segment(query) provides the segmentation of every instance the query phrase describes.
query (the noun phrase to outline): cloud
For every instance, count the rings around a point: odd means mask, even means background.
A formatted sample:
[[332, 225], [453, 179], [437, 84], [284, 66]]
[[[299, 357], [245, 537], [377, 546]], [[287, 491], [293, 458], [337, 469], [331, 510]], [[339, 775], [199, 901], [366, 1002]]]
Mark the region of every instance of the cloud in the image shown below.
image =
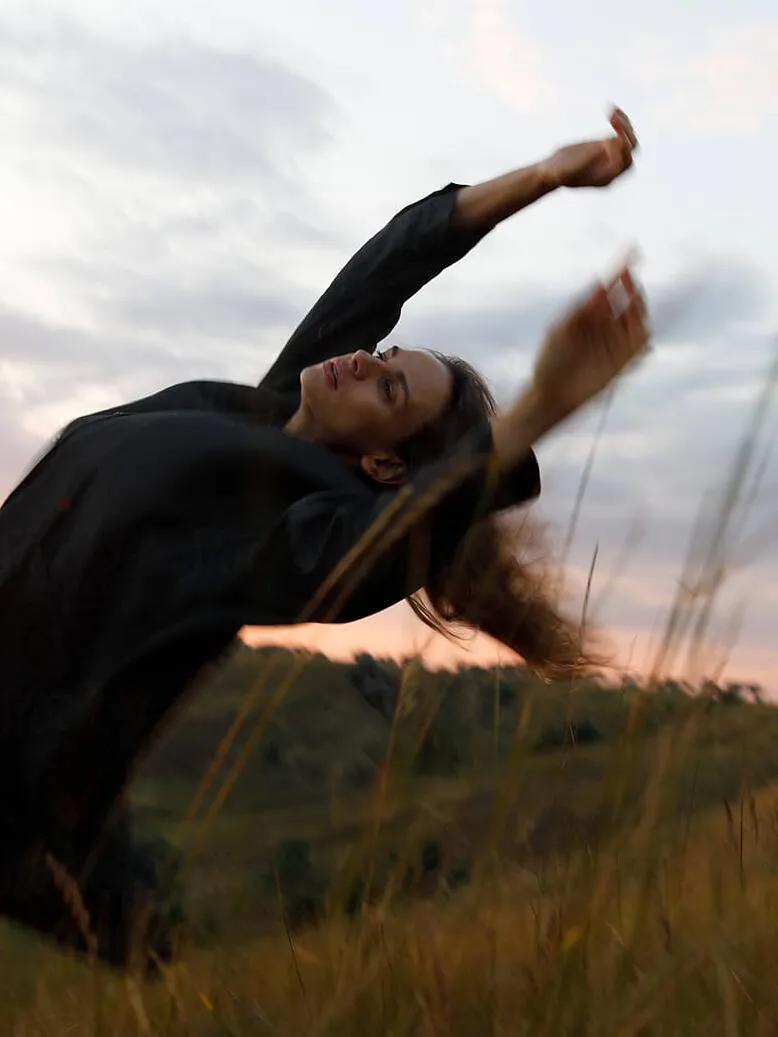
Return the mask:
[[17, 100], [51, 150], [67, 151], [81, 162], [89, 160], [136, 171], [146, 177], [180, 178], [200, 182], [249, 180], [256, 177], [286, 183], [295, 171], [300, 148], [327, 144], [336, 110], [333, 101], [315, 82], [265, 56], [220, 50], [183, 37], [140, 46], [90, 32], [72, 20], [61, 18], [42, 22], [1, 22], [0, 27], [0, 86], [6, 98]]
[[212, 255], [206, 264], [166, 262], [145, 270], [138, 264], [100, 264], [98, 260], [80, 263], [66, 262], [61, 265], [59, 276], [75, 287], [89, 306], [94, 317], [102, 326], [128, 328], [137, 339], [146, 333], [172, 341], [179, 351], [183, 348], [195, 356], [207, 341], [249, 346], [271, 332], [279, 336], [281, 344], [302, 315], [295, 287], [275, 272], [231, 256], [220, 263]]
[[[769, 286], [761, 271], [746, 263], [718, 258], [701, 260], [669, 279], [647, 285], [647, 297], [659, 331], [653, 355], [619, 385], [601, 433], [579, 528], [581, 549], [590, 551], [598, 539], [607, 551], [615, 551], [635, 520], [647, 527], [643, 550], [654, 564], [679, 564], [699, 505], [710, 491], [723, 486], [767, 377], [776, 342], [759, 326], [769, 302]], [[501, 294], [463, 310], [413, 312], [404, 319], [398, 337], [406, 345], [429, 346], [464, 356], [486, 373], [504, 403], [529, 373], [533, 356], [547, 326], [569, 303], [569, 295], [556, 288], [544, 286]], [[601, 400], [568, 423], [539, 447], [546, 488], [539, 508], [564, 533], [605, 406]], [[769, 493], [763, 490], [751, 521], [758, 525], [769, 517]], [[778, 478], [773, 465], [767, 472], [767, 484]]]
[[[770, 298], [768, 281], [759, 268], [735, 259], [707, 258], [677, 272], [671, 279], [645, 285], [658, 352], [672, 344], [673, 350], [690, 346], [705, 353], [704, 358], [688, 355], [675, 360], [666, 378], [688, 389], [708, 378], [713, 360], [718, 360], [716, 380], [721, 386], [721, 364], [727, 367], [726, 376], [743, 372], [744, 364], [750, 376], [757, 368], [748, 365], [754, 354], [740, 344], [733, 355], [732, 342], [754, 342], [744, 329], [759, 323], [765, 312]], [[503, 290], [472, 305], [414, 311], [405, 316], [398, 332], [404, 343], [457, 353], [484, 366], [488, 375], [509, 388], [516, 382], [516, 359], [525, 369], [550, 324], [566, 311], [575, 300], [574, 292], [557, 286], [527, 284], [509, 294]], [[761, 338], [755, 355], [762, 357], [763, 345]]]
[[269, 329], [291, 329], [300, 309], [290, 298], [269, 286], [255, 283], [235, 284], [230, 278], [197, 280], [188, 285], [163, 284], [139, 278], [134, 286], [129, 285], [102, 308], [105, 316], [142, 330], [147, 329], [163, 334], [171, 332], [197, 339], [227, 340], [233, 339], [246, 343], [254, 336]]
[[[4, 463], [10, 455], [12, 467], [18, 464], [20, 451], [39, 445], [69, 419], [127, 397], [139, 396], [165, 385], [196, 376], [205, 364], [137, 336], [115, 331], [108, 333], [51, 322], [4, 306], [0, 311], [0, 340], [3, 344], [0, 366], [4, 390], [3, 419], [8, 428], [19, 429], [19, 436], [7, 435], [2, 438]], [[0, 493], [8, 487], [0, 483]]]
[[700, 262], [694, 267], [678, 273], [671, 282], [657, 288], [656, 297], [651, 300], [652, 322], [657, 335], [670, 338], [675, 342], [695, 341], [706, 336], [726, 334], [742, 323], [749, 324], [759, 320], [766, 311], [770, 290], [769, 281], [762, 271], [749, 262], [734, 259], [710, 258]]
[[[11, 373], [29, 370], [36, 376], [30, 390], [39, 396], [48, 392], [52, 384], [57, 384], [60, 379], [80, 380], [87, 378], [109, 379], [115, 376], [126, 363], [125, 358], [132, 339], [118, 334], [108, 339], [91, 331], [66, 325], [58, 325], [6, 306], [0, 309], [0, 336], [3, 362], [11, 367]], [[155, 358], [164, 366], [163, 353], [136, 342], [133, 348], [134, 360], [144, 366]], [[18, 380], [24, 381], [23, 375], [19, 375]]]
[[30, 465], [35, 451], [39, 448], [40, 441], [38, 437], [24, 430], [20, 421], [20, 406], [4, 394], [0, 399], [0, 441], [2, 445], [0, 452], [0, 503], [16, 482], [18, 482], [26, 467]]
[[35, 455], [54, 434], [71, 419], [129, 399], [138, 398], [177, 382], [200, 378], [258, 380], [276, 353], [273, 348], [246, 350], [242, 370], [235, 370], [235, 359], [214, 348], [214, 341], [202, 342], [199, 352], [190, 343], [185, 351], [167, 348], [157, 339], [145, 341], [142, 335], [110, 334], [49, 323], [12, 310], [0, 310], [0, 341], [4, 342], [0, 368], [3, 390], [0, 401], [0, 502]]
[[649, 89], [662, 91], [661, 114], [666, 122], [706, 132], [741, 134], [757, 134], [764, 128], [766, 122], [778, 115], [778, 21], [747, 25], [712, 34], [702, 43], [696, 39], [681, 50], [678, 42], [669, 38], [649, 39], [638, 48], [633, 66]]
[[515, 24], [503, 0], [472, 0], [469, 6], [469, 18], [465, 29], [464, 46], [466, 63], [484, 85], [504, 103], [521, 113], [533, 113], [548, 106], [557, 96], [556, 82], [552, 72], [550, 55], [535, 38]]
[[312, 202], [306, 186], [305, 163], [327, 146], [341, 113], [333, 100], [315, 81], [262, 54], [229, 51], [182, 36], [140, 44], [90, 31], [72, 19], [9, 19], [0, 19], [0, 85], [6, 107], [6, 170], [23, 182], [24, 225], [35, 226], [39, 200], [45, 212], [56, 207], [65, 217], [66, 233], [37, 235], [38, 247], [13, 258], [13, 278], [26, 277], [28, 305], [0, 305], [0, 358], [4, 387], [0, 496], [32, 453], [70, 417], [192, 377], [258, 379], [305, 311], [306, 293], [281, 271], [298, 268], [289, 257], [342, 247], [341, 233]]
[[[646, 290], [658, 334], [653, 355], [618, 388], [601, 433], [568, 562], [581, 594], [595, 545], [599, 544], [597, 591], [632, 539], [631, 563], [602, 618], [615, 627], [653, 624], [662, 614], [675, 591], [699, 511], [703, 517], [696, 535], [699, 551], [716, 524], [721, 497], [766, 378], [776, 343], [763, 327], [770, 300], [769, 284], [761, 269], [734, 258], [702, 257], [680, 270], [647, 283]], [[569, 293], [554, 286], [542, 285], [502, 292], [465, 308], [410, 311], [397, 336], [405, 345], [426, 345], [463, 355], [487, 373], [504, 402], [529, 372], [532, 357], [547, 325], [569, 304]], [[561, 550], [603, 410], [602, 401], [574, 419], [538, 447], [545, 487], [536, 513], [552, 525], [552, 545]], [[749, 595], [758, 614], [771, 580], [778, 578], [778, 532], [773, 533], [772, 502], [778, 481], [776, 458], [770, 458], [761, 490], [747, 520], [737, 519], [732, 539], [734, 561], [750, 565], [734, 582], [724, 610], [750, 578]], [[758, 455], [776, 437], [775, 417], [761, 433]]]
[[[648, 626], [665, 614], [684, 574], [691, 549], [692, 582], [702, 574], [701, 568], [720, 523], [739, 448], [752, 422], [754, 401], [724, 409], [709, 405], [701, 395], [694, 404], [670, 409], [654, 398], [653, 415], [644, 421], [641, 451], [635, 454], [623, 448], [623, 433], [606, 425], [580, 512], [574, 543], [568, 561], [577, 570], [576, 585], [581, 593], [596, 544], [600, 548], [595, 599], [605, 581], [605, 574], [624, 559], [625, 545], [631, 540], [628, 569], [599, 618], [615, 628], [625, 624]], [[751, 645], [762, 640], [760, 621], [768, 607], [766, 598], [778, 579], [778, 532], [774, 519], [774, 502], [778, 481], [778, 466], [770, 448], [778, 429], [774, 414], [760, 431], [735, 508], [727, 523], [723, 545], [728, 574], [718, 614], [724, 615], [741, 601], [749, 604], [749, 621], [741, 640]], [[563, 543], [581, 479], [583, 462], [569, 457], [570, 432], [540, 452], [546, 491], [538, 510], [552, 519], [559, 544]], [[592, 441], [591, 429], [582, 444], [588, 454]]]
[[[43, 276], [71, 309], [87, 310], [96, 299], [116, 317], [125, 316], [113, 289], [118, 279], [136, 291], [133, 308], [144, 321], [157, 313], [148, 294], [159, 296], [163, 285], [189, 284], [198, 296], [209, 282], [226, 318], [234, 307], [234, 324], [242, 325], [250, 307], [250, 285], [256, 289], [263, 313], [273, 307], [279, 281], [277, 273], [295, 252], [335, 248], [342, 236], [311, 197], [305, 164], [329, 145], [341, 112], [329, 93], [311, 79], [262, 54], [220, 49], [185, 36], [140, 44], [92, 32], [71, 19], [9, 20], [0, 18], [0, 85], [6, 106], [4, 172], [25, 210], [19, 217], [23, 255], [13, 255], [12, 283], [23, 276], [38, 283]], [[186, 328], [188, 314], [204, 315], [182, 286], [182, 321]], [[41, 231], [45, 213], [56, 213], [57, 230]], [[40, 292], [24, 291], [43, 307]], [[226, 282], [236, 285], [232, 300]]]

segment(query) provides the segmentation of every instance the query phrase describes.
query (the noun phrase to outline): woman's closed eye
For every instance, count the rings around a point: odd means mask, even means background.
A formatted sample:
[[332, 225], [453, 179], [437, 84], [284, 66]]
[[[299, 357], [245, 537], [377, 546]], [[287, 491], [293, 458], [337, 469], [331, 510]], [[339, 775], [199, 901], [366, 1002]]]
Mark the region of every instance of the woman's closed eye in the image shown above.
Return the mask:
[[[390, 403], [394, 402], [396, 395], [396, 389], [392, 379], [385, 377], [380, 379], [379, 390], [383, 398]], [[380, 351], [376, 351], [375, 355], [382, 363], [387, 363], [389, 358], [386, 352]]]

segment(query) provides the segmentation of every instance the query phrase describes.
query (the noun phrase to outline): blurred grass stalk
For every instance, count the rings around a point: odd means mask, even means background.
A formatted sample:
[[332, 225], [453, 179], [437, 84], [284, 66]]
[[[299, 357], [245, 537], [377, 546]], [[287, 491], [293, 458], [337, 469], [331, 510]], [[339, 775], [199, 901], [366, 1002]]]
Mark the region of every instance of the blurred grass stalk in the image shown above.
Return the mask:
[[723, 488], [702, 504], [690, 540], [686, 560], [649, 676], [649, 687], [655, 684], [664, 672], [675, 663], [682, 650], [686, 647], [686, 674], [692, 684], [699, 685], [717, 669], [721, 671], [722, 663], [707, 667], [705, 656], [709, 631], [724, 582], [734, 566], [735, 538], [741, 534], [758, 494], [763, 479], [769, 447], [760, 454], [760, 437], [770, 413], [778, 377], [778, 343], [777, 341], [764, 384], [750, 416], [728, 477], [723, 483]]

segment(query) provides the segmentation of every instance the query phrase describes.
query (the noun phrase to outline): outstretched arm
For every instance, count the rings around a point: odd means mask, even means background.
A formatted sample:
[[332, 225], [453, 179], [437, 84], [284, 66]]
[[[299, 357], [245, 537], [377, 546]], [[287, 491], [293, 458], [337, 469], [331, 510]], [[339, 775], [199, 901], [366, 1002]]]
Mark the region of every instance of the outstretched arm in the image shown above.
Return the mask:
[[446, 268], [467, 254], [483, 236], [483, 232], [458, 223], [454, 218], [460, 185], [451, 184], [401, 210], [351, 258], [294, 332], [281, 353], [263, 379], [261, 385], [279, 392], [299, 392], [299, 375], [304, 368], [334, 356], [361, 348], [371, 351], [398, 323], [404, 303]]
[[399, 322], [403, 305], [441, 272], [465, 256], [494, 227], [559, 187], [605, 187], [629, 167], [636, 140], [627, 118], [616, 109], [610, 119], [615, 135], [604, 140], [570, 145], [539, 162], [473, 186], [452, 184], [402, 209], [352, 257], [292, 335], [282, 352], [260, 383], [276, 391], [297, 393], [302, 368], [361, 347], [371, 351]]

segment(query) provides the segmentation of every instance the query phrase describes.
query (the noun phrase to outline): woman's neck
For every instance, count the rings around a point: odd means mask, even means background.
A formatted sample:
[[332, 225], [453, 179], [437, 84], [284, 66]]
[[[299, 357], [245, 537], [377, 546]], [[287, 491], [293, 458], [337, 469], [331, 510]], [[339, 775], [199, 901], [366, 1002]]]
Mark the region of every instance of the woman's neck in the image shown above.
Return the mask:
[[327, 440], [320, 432], [308, 411], [301, 404], [283, 428], [284, 432], [296, 438], [320, 445], [326, 449], [334, 456], [348, 467], [356, 469], [360, 468], [359, 457], [344, 448], [339, 448]]
[[309, 413], [301, 404], [285, 425], [283, 430], [293, 436], [313, 442], [319, 442], [320, 438], [316, 433], [315, 423], [313, 422]]

